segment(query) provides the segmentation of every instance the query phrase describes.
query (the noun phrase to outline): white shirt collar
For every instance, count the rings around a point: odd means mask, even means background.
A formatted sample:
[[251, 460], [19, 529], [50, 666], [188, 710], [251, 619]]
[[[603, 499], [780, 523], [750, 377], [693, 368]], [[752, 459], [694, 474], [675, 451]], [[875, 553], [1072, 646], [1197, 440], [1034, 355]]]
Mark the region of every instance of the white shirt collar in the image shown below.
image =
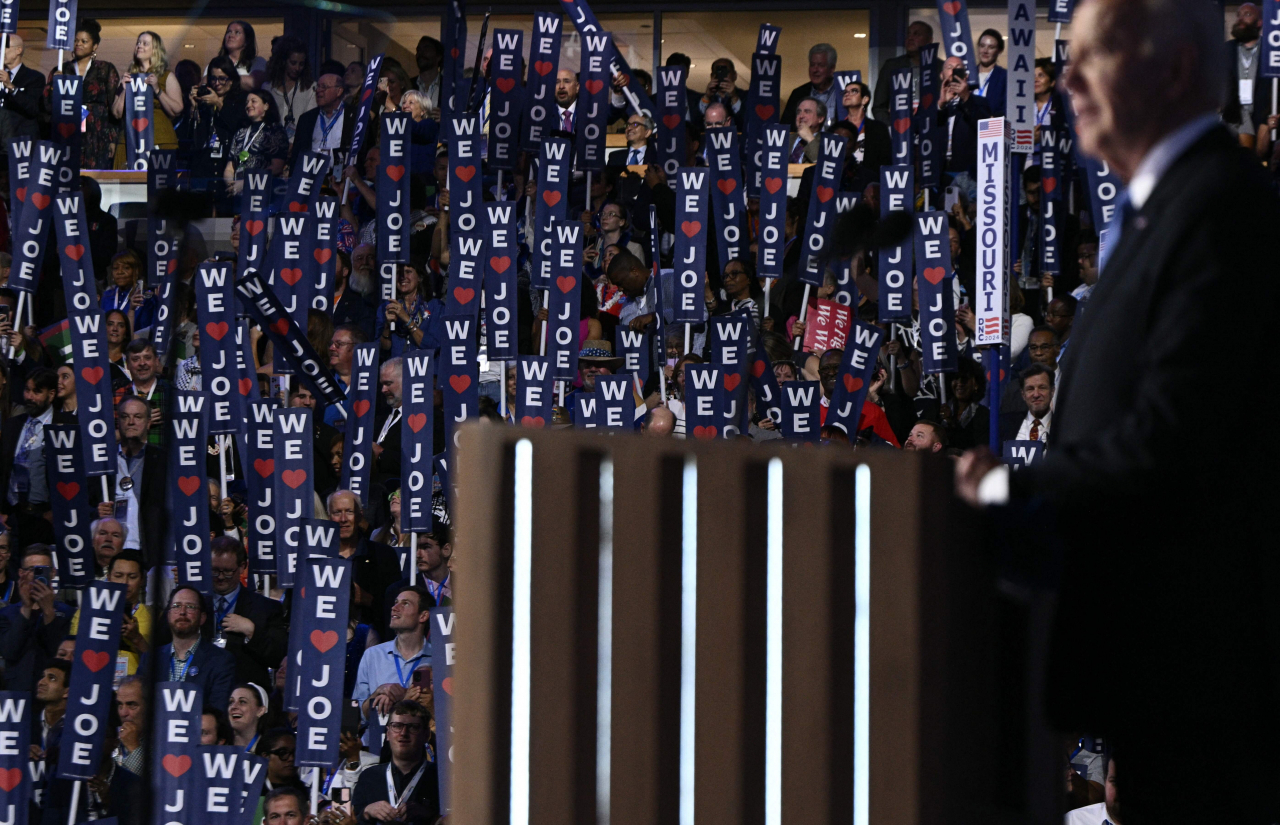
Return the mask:
[[[1051, 426], [1052, 408], [1043, 415], [1038, 418], [1041, 424], [1041, 427], [1047, 429]], [[1036, 420], [1036, 417], [1028, 409], [1024, 423], [1029, 424]]]
[[1128, 187], [1129, 200], [1135, 211], [1142, 208], [1165, 173], [1189, 148], [1220, 121], [1218, 114], [1202, 114], [1166, 136], [1150, 149], [1139, 165]]
[[43, 425], [47, 425], [51, 424], [54, 412], [52, 404], [41, 414], [35, 418]]

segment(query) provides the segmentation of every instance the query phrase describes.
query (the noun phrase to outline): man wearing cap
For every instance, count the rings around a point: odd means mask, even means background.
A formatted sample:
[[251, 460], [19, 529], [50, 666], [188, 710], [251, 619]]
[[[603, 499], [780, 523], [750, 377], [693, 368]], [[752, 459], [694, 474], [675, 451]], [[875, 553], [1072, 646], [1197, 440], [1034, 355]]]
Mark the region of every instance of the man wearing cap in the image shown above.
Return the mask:
[[579, 376], [584, 392], [594, 392], [596, 388], [596, 375], [611, 375], [623, 364], [623, 358], [613, 356], [613, 349], [610, 341], [589, 339], [582, 344], [579, 355]]

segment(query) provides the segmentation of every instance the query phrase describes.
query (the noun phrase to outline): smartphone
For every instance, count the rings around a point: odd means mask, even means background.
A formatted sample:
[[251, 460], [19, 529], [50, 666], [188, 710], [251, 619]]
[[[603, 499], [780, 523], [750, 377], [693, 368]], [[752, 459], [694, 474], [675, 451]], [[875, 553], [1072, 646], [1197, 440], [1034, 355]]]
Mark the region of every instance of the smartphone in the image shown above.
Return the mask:
[[359, 702], [352, 700], [343, 710], [341, 725], [340, 731], [358, 736], [361, 719], [360, 706]]
[[45, 565], [38, 565], [31, 568], [34, 581], [40, 582], [46, 586], [50, 585], [52, 573], [52, 567]]
[[428, 665], [419, 668], [414, 671], [411, 684], [419, 687], [425, 692], [431, 691], [432, 687], [432, 667]]
[[210, 91], [210, 87], [202, 83], [197, 89], [197, 97], [202, 97], [208, 95]]
[[11, 321], [11, 307], [7, 304], [0, 304], [0, 323]]
[[945, 188], [944, 197], [944, 211], [950, 212], [954, 205], [959, 202], [960, 192], [959, 188], [955, 186], [949, 186]]

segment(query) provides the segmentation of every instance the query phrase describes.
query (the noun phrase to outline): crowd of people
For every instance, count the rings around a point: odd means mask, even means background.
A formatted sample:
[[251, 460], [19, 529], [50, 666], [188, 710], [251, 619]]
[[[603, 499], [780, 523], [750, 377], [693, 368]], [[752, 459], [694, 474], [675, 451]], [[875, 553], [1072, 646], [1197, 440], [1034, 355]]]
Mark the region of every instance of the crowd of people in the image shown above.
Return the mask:
[[[450, 273], [449, 144], [441, 129], [444, 47], [429, 35], [417, 42], [415, 75], [393, 58], [383, 60], [360, 157], [344, 165], [356, 129], [365, 64], [317, 63], [303, 42], [285, 35], [263, 49], [247, 21], [228, 24], [221, 49], [206, 65], [171, 59], [155, 31], [138, 35], [131, 65], [118, 68], [96, 57], [102, 28], [87, 18], [78, 22], [71, 58], [47, 78], [22, 64], [24, 41], [10, 34], [0, 84], [0, 137], [49, 138], [52, 74], [82, 76], [88, 124], [80, 143], [82, 169], [120, 168], [124, 162], [124, 78], [141, 73], [155, 94], [155, 147], [174, 150], [204, 217], [231, 217], [233, 246], [241, 229], [239, 192], [250, 169], [288, 177], [310, 151], [335, 160], [324, 193], [342, 196], [331, 312], [310, 311], [305, 335], [345, 390], [351, 385], [355, 347], [376, 342], [380, 351], [370, 489], [363, 498], [341, 486], [346, 408], [323, 402], [305, 382], [274, 383], [271, 341], [252, 324], [248, 338], [263, 397], [283, 392], [282, 404], [314, 409], [315, 514], [338, 525], [341, 555], [354, 561], [344, 692], [365, 723], [375, 713], [386, 719], [383, 742], [344, 728], [340, 762], [324, 792], [322, 822], [435, 822], [440, 811], [431, 664], [430, 611], [450, 602], [453, 549], [447, 480], [436, 479], [433, 530], [413, 536], [400, 528], [402, 370], [405, 356], [439, 349]], [[93, 575], [128, 587], [106, 759], [81, 798], [80, 820], [114, 816], [122, 823], [143, 822], [153, 681], [191, 681], [203, 688], [202, 744], [231, 744], [269, 759], [259, 820], [300, 823], [309, 809], [309, 782], [296, 765], [296, 714], [283, 706], [291, 593], [249, 573], [251, 505], [243, 477], [222, 487], [218, 444], [209, 442], [212, 592], [179, 585], [165, 565], [168, 424], [175, 391], [202, 389], [194, 278], [200, 261], [229, 256], [188, 226], [173, 277], [173, 344], [162, 360], [151, 340], [161, 299], [159, 285], [146, 281], [145, 235], [103, 210], [97, 181], [80, 177], [115, 395], [120, 472], [113, 501], [91, 496]], [[994, 423], [1001, 439], [1053, 444], [1054, 391], [1075, 320], [1087, 308], [1099, 271], [1099, 234], [1079, 175], [1059, 177], [1074, 193], [1057, 222], [1062, 266], [1042, 273], [1040, 151], [1024, 156], [1016, 202], [1010, 341], [1001, 366], [1006, 384], [996, 404], [974, 340], [978, 122], [1004, 113], [1008, 72], [998, 64], [1006, 38], [990, 28], [976, 39], [976, 78], [957, 57], [935, 61], [939, 119], [948, 132], [945, 166], [933, 203], [947, 203], [959, 367], [945, 375], [925, 373], [917, 299], [910, 324], [879, 321], [877, 250], [862, 242], [828, 265], [823, 286], [810, 291], [798, 277], [812, 172], [786, 206], [784, 274], [766, 287], [755, 266], [760, 199], [747, 198], [745, 254], [721, 262], [709, 241], [704, 302], [707, 318], [744, 311], [779, 383], [818, 381], [824, 421], [843, 353], [799, 346], [820, 302], [835, 297], [844, 266], [854, 286], [853, 318], [887, 332], [855, 434], [824, 428], [824, 443], [949, 454], [987, 443]], [[55, 256], [48, 256], [40, 286], [21, 317], [16, 292], [0, 286], [0, 414], [0, 519], [0, 651], [5, 689], [30, 692], [39, 705], [32, 731], [33, 817], [65, 821], [69, 796], [55, 770], [79, 620], [75, 591], [62, 586], [43, 428], [79, 421], [74, 366], [57, 336], [65, 314]], [[666, 325], [653, 301], [654, 271], [670, 266], [676, 217], [675, 186], [656, 161], [654, 114], [633, 110], [623, 92], [631, 76], [614, 77], [610, 129], [626, 136], [601, 175], [574, 171], [568, 197], [583, 226], [579, 374], [560, 398], [550, 426], [574, 425], [573, 393], [594, 391], [598, 377], [623, 371], [616, 335], [625, 330], [658, 332], [651, 373], [637, 378], [638, 428], [653, 437], [685, 437], [686, 366], [714, 362], [706, 325]], [[907, 29], [903, 54], [884, 63], [875, 85], [836, 82], [839, 54], [826, 42], [809, 49], [808, 81], [790, 93], [780, 121], [791, 127], [789, 161], [813, 164], [823, 133], [848, 138], [841, 190], [860, 196], [843, 228], [879, 220], [881, 169], [892, 164], [889, 76], [910, 68], [920, 104], [923, 50], [936, 36], [919, 20]], [[401, 111], [411, 115], [410, 255], [396, 267], [394, 300], [380, 295], [377, 232], [378, 115]], [[1222, 118], [1261, 159], [1273, 156], [1275, 120], [1257, 86], [1258, 8], [1243, 4], [1232, 32], [1233, 85]], [[517, 335], [521, 355], [537, 355], [549, 320], [541, 291], [531, 287], [529, 198], [537, 193], [536, 155], [504, 179], [484, 169], [484, 199], [513, 201], [520, 216]], [[746, 100], [733, 59], [713, 61], [707, 78], [688, 77], [687, 166], [707, 165], [706, 128], [746, 129]], [[1065, 762], [1070, 800], [1115, 822], [1114, 766], [1101, 741], [1085, 738]], [[1058, 64], [1044, 57], [1035, 62], [1036, 143], [1071, 130]], [[515, 423], [516, 366], [487, 360], [479, 340], [480, 417]], [[580, 88], [578, 72], [562, 63], [554, 84], [556, 136], [574, 136]], [[749, 394], [750, 426], [741, 436], [760, 441], [783, 438], [779, 423]], [[436, 393], [435, 454], [446, 451], [445, 426]], [[665, 64], [692, 69], [689, 57], [676, 53]], [[633, 77], [652, 95], [652, 77], [637, 69]], [[0, 279], [8, 278], [9, 255], [0, 253]]]

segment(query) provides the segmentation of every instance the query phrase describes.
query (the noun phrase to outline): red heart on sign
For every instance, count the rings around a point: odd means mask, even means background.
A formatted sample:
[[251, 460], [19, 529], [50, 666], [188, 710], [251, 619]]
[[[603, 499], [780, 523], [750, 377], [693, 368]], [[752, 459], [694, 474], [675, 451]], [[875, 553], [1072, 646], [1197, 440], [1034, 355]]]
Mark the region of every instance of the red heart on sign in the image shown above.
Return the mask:
[[51, 197], [47, 195], [38, 192], [32, 194], [31, 200], [38, 210], [45, 210], [51, 202]]
[[960, 0], [949, 0], [949, 2], [945, 2], [942, 7], [946, 13], [952, 16], [956, 16], [960, 11], [962, 7]]
[[238, 385], [239, 390], [242, 396], [247, 396], [250, 394], [253, 384], [254, 379], [245, 377], [239, 380]]
[[107, 665], [113, 658], [107, 651], [96, 651], [86, 650], [82, 652], [82, 660], [87, 667], [93, 672], [97, 672]]
[[491, 257], [489, 261], [490, 267], [497, 273], [502, 274], [507, 270], [510, 264], [510, 259], [507, 255], [500, 257]]
[[216, 340], [220, 341], [229, 332], [229, 326], [227, 322], [210, 322], [206, 324], [206, 333]]
[[717, 434], [717, 428], [713, 425], [711, 426], [698, 426], [694, 427], [693, 431], [695, 439], [706, 440], [714, 439]]
[[521, 426], [535, 428], [541, 428], [545, 426], [544, 418], [540, 416], [537, 417], [525, 416], [520, 419]]
[[58, 133], [65, 139], [70, 138], [75, 132], [77, 128], [77, 123], [59, 123], [57, 129]]
[[775, 178], [771, 177], [764, 180], [765, 189], [771, 194], [776, 194], [782, 186], [782, 178]]
[[504, 93], [510, 93], [515, 85], [515, 79], [510, 77], [509, 77], [495, 79], [495, 86]]
[[254, 467], [261, 477], [265, 478], [271, 475], [274, 470], [274, 459], [256, 459], [254, 462]]
[[864, 382], [861, 378], [855, 377], [847, 373], [843, 378], [844, 385], [847, 391], [851, 392], [855, 392], [861, 388]]
[[894, 129], [900, 134], [905, 134], [911, 128], [911, 119], [909, 118], [901, 118], [894, 120]]
[[82, 368], [81, 373], [82, 378], [91, 384], [96, 384], [100, 381], [104, 374], [103, 368], [99, 367], [94, 367], [90, 368]]
[[942, 281], [946, 274], [944, 268], [940, 267], [928, 267], [923, 270], [923, 277], [932, 284], [937, 285]]
[[545, 203], [549, 206], [555, 206], [561, 200], [561, 194], [559, 191], [545, 190], [542, 193], [542, 197]]
[[307, 205], [303, 203], [297, 202], [290, 202], [289, 207], [289, 212], [307, 212]]
[[426, 421], [426, 417], [425, 413], [417, 413], [407, 417], [406, 420], [411, 430], [415, 433], [420, 432], [425, 425]]
[[918, 108], [922, 111], [930, 107], [933, 102], [933, 95], [930, 93], [923, 94]]
[[25, 202], [26, 188], [24, 185], [23, 187], [19, 187], [16, 191], [17, 196], [20, 202]]
[[763, 375], [766, 366], [764, 360], [756, 360], [752, 366], [752, 372], [755, 378], [759, 378]]
[[335, 630], [324, 631], [316, 630], [312, 631], [310, 635], [310, 640], [314, 647], [322, 653], [326, 652], [335, 646], [338, 641], [338, 634]]
[[724, 382], [725, 390], [728, 391], [733, 391], [738, 385], [741, 379], [741, 375], [737, 373], [730, 373], [725, 376]]
[[331, 249], [318, 249], [313, 251], [313, 256], [317, 262], [323, 265], [331, 259], [333, 252]]
[[244, 228], [251, 236], [259, 234], [265, 228], [265, 222], [261, 220], [249, 220], [244, 222]]
[[353, 403], [353, 412], [356, 418], [362, 417], [368, 412], [371, 406], [371, 402], [366, 399], [364, 400], [360, 400]]
[[75, 245], [69, 245], [64, 248], [64, 251], [72, 260], [79, 261], [85, 252], [85, 247], [81, 244], [77, 244]]
[[201, 489], [201, 483], [198, 477], [194, 476], [180, 477], [178, 480], [179, 489], [188, 497], [195, 495]]
[[681, 225], [681, 231], [689, 238], [691, 238], [701, 230], [701, 225], [699, 221], [684, 221]]
[[664, 125], [670, 129], [674, 129], [682, 122], [682, 117], [678, 114], [671, 114], [663, 116], [662, 120]]
[[449, 378], [450, 387], [457, 393], [461, 393], [466, 391], [469, 387], [471, 383], [471, 378], [467, 375], [454, 375]]
[[284, 483], [292, 489], [296, 489], [302, 485], [307, 480], [307, 472], [301, 468], [294, 470], [287, 470], [282, 473], [281, 477]]
[[457, 47], [453, 47], [450, 53], [452, 58], [457, 59], [460, 53], [459, 49]]
[[533, 65], [534, 70], [541, 76], [545, 76], [555, 69], [554, 65], [548, 61], [538, 60]]
[[172, 776], [179, 777], [186, 773], [190, 768], [192, 764], [191, 756], [185, 755], [180, 755], [168, 754], [163, 757], [162, 764], [165, 770]]
[[285, 268], [280, 271], [280, 275], [282, 280], [291, 286], [296, 285], [303, 275], [301, 268]]
[[566, 294], [576, 286], [576, 278], [572, 276], [559, 276], [557, 279], [557, 285], [562, 294]]
[[386, 168], [386, 175], [393, 181], [398, 182], [403, 176], [405, 172], [405, 167], [402, 165], [392, 165], [387, 167]]
[[440, 684], [445, 693], [452, 696], [452, 676], [447, 676], [442, 679]]
[[474, 175], [476, 170], [474, 166], [469, 165], [467, 166], [459, 167], [454, 171], [457, 177], [464, 182], [469, 182]]
[[150, 123], [149, 119], [144, 117], [145, 118], [136, 118], [132, 119], [131, 124], [132, 127], [135, 132], [143, 132]]
[[76, 482], [58, 482], [56, 488], [65, 500], [70, 500], [80, 491], [80, 485]]
[[755, 108], [757, 116], [762, 120], [767, 120], [775, 113], [775, 107], [771, 105], [758, 104]]
[[733, 192], [736, 187], [737, 183], [735, 179], [723, 179], [717, 182], [717, 187], [723, 194], [728, 195]]
[[589, 94], [598, 94], [604, 87], [604, 81], [599, 79], [594, 79], [590, 80], [587, 80], [584, 85]]
[[473, 298], [475, 293], [472, 288], [455, 287], [453, 290], [453, 294], [456, 300], [461, 304], [468, 304]]
[[1051, 193], [1056, 189], [1057, 183], [1057, 179], [1054, 177], [1050, 177], [1042, 179], [1042, 188], [1045, 193]]
[[22, 769], [17, 767], [8, 769], [0, 769], [0, 787], [7, 792], [11, 792], [22, 781], [23, 773]]
[[819, 186], [815, 188], [817, 196], [820, 203], [825, 203], [831, 199], [834, 194], [834, 189], [831, 187]]
[[269, 325], [269, 328], [281, 336], [286, 335], [289, 329], [289, 320], [285, 317], [281, 317]]

